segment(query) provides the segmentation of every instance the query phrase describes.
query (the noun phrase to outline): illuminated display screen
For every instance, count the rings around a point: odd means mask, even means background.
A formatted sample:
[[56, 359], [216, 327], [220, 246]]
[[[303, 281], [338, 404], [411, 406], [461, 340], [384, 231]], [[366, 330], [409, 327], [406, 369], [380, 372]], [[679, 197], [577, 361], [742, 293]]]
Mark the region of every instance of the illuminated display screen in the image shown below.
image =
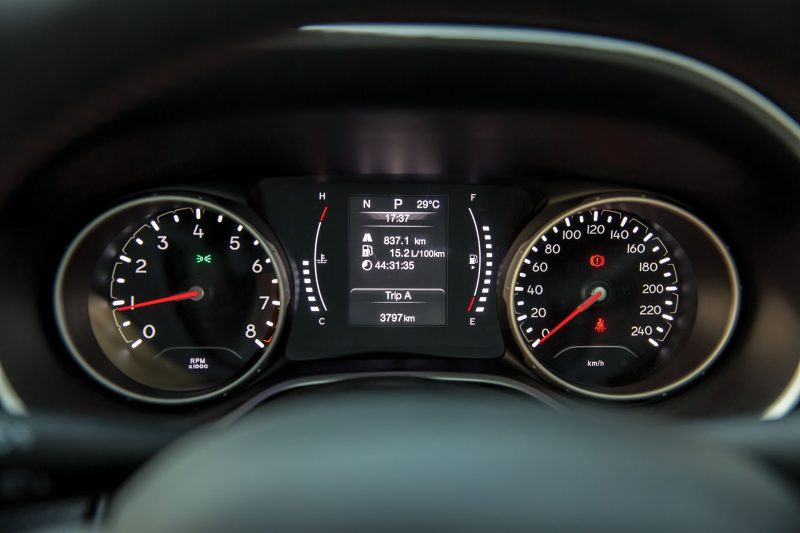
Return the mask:
[[447, 324], [448, 218], [448, 198], [444, 196], [373, 195], [369, 196], [350, 196], [349, 204], [349, 324], [356, 326], [443, 326]]

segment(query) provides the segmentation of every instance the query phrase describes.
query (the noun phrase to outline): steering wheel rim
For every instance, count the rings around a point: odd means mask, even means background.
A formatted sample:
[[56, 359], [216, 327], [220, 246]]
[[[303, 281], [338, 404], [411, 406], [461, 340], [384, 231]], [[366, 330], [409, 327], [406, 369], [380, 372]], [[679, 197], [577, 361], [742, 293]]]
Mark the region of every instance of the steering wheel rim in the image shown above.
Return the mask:
[[800, 522], [795, 491], [762, 464], [730, 446], [722, 445], [688, 428], [597, 411], [568, 416], [549, 410], [530, 398], [497, 388], [455, 383], [437, 383], [402, 380], [381, 380], [323, 386], [291, 392], [273, 400], [230, 427], [203, 430], [167, 449], [130, 481], [115, 499], [108, 522], [110, 531], [217, 531], [228, 526], [240, 531], [272, 530], [335, 531], [397, 530], [522, 531], [572, 531], [591, 526], [596, 531], [753, 530], [782, 530]]

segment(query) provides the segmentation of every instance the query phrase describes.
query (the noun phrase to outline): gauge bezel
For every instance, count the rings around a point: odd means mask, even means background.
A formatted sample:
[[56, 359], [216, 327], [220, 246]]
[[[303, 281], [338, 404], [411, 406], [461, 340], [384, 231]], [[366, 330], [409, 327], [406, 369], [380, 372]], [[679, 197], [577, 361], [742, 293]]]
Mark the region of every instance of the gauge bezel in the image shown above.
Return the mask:
[[[71, 356], [92, 379], [104, 387], [126, 398], [152, 404], [167, 405], [182, 405], [200, 402], [226, 395], [262, 371], [279, 342], [290, 307], [291, 293], [288, 276], [281, 253], [273, 243], [278, 240], [267, 238], [271, 234], [266, 227], [262, 230], [240, 213], [247, 206], [228, 202], [228, 208], [219, 201], [188, 193], [162, 194], [158, 193], [124, 202], [104, 212], [89, 223], [70, 243], [57, 270], [54, 293], [54, 306], [57, 328]], [[129, 226], [143, 217], [185, 206], [199, 206], [222, 214], [240, 224], [255, 236], [274, 266], [278, 278], [282, 304], [275, 326], [274, 340], [247, 364], [247, 368], [219, 386], [197, 391], [167, 391], [151, 387], [135, 381], [113, 365], [99, 346], [93, 334], [89, 320], [88, 305], [73, 304], [68, 311], [67, 300], [86, 303], [94, 269], [110, 239], [115, 238]]]
[[[717, 234], [694, 214], [670, 202], [646, 195], [610, 194], [569, 200], [552, 204], [536, 217], [527, 228], [536, 228], [518, 247], [507, 269], [502, 293], [505, 302], [508, 326], [528, 365], [538, 375], [555, 386], [595, 399], [622, 401], [644, 400], [666, 395], [687, 385], [705, 372], [716, 361], [727, 345], [734, 331], [739, 314], [741, 286], [737, 269], [728, 249]], [[696, 364], [687, 365], [690, 369], [658, 386], [645, 386], [650, 381], [655, 381], [655, 377], [648, 377], [638, 383], [642, 390], [616, 393], [608, 389], [598, 390], [569, 381], [551, 371], [539, 361], [516, 325], [512, 291], [528, 252], [535, 242], [566, 217], [594, 208], [612, 209], [626, 211], [664, 226], [685, 250], [684, 241], [691, 241], [691, 248], [713, 251], [715, 264], [697, 264], [687, 251], [694, 268], [698, 294], [697, 320], [684, 345], [674, 357], [686, 357], [687, 350], [700, 339], [713, 339], [703, 354], [696, 356]], [[647, 211], [673, 218], [685, 224], [678, 232]], [[700, 317], [701, 310], [710, 308], [725, 307], [723, 314], [706, 312], [712, 316]], [[728, 303], [709, 302], [716, 295], [715, 291], [727, 297]], [[726, 286], [709, 288], [709, 284], [720, 282], [723, 278]], [[630, 385], [621, 389], [636, 388]]]

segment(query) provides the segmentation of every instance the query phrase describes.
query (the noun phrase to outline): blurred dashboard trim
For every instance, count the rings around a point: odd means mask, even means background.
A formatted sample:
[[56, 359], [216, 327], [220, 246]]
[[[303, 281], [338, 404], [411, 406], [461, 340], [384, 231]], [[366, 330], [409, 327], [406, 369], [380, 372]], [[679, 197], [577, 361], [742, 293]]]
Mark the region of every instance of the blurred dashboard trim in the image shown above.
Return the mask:
[[499, 387], [509, 389], [526, 395], [557, 411], [568, 411], [567, 407], [542, 391], [526, 384], [509, 378], [488, 375], [457, 372], [434, 372], [418, 371], [394, 372], [385, 372], [347, 373], [301, 377], [276, 384], [265, 389], [236, 408], [220, 419], [216, 424], [224, 427], [233, 423], [263, 403], [283, 393], [302, 388], [340, 383], [350, 381], [374, 379], [414, 379], [447, 382], [466, 383]]
[[790, 414], [795, 408], [800, 400], [800, 364], [798, 364], [794, 374], [783, 392], [778, 397], [763, 413], [761, 420], [778, 420]]
[[0, 365], [0, 405], [5, 412], [12, 415], [21, 416], [27, 415], [27, 408], [25, 404], [19, 396], [9, 380], [1, 364]]
[[649, 64], [652, 68], [669, 70], [686, 80], [702, 86], [744, 111], [778, 137], [796, 158], [800, 161], [800, 125], [787, 113], [766, 97], [750, 86], [718, 68], [688, 56], [655, 46], [617, 38], [591, 35], [565, 31], [487, 26], [440, 24], [333, 23], [301, 26], [300, 31], [328, 34], [344, 34], [365, 36], [474, 42], [503, 43], [591, 51]]

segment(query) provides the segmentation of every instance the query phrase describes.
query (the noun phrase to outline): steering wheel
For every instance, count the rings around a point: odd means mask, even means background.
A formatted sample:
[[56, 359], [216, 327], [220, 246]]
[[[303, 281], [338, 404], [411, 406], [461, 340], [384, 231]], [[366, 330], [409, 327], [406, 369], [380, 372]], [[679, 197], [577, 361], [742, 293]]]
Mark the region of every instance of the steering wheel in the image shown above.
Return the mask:
[[[244, 413], [176, 439], [133, 476], [114, 497], [104, 528], [111, 532], [144, 531], [367, 531], [384, 530], [531, 531], [572, 531], [588, 528], [598, 531], [754, 531], [793, 531], [800, 520], [796, 482], [800, 467], [796, 450], [800, 429], [797, 417], [773, 423], [726, 422], [686, 425], [598, 411], [574, 413], [559, 412], [531, 397], [492, 386], [401, 379], [361, 380], [295, 390]], [[73, 479], [84, 471], [128, 472], [176, 436], [155, 427], [99, 427], [94, 420], [36, 418], [4, 420], [5, 443], [17, 443], [3, 459], [3, 466], [44, 465]]]

